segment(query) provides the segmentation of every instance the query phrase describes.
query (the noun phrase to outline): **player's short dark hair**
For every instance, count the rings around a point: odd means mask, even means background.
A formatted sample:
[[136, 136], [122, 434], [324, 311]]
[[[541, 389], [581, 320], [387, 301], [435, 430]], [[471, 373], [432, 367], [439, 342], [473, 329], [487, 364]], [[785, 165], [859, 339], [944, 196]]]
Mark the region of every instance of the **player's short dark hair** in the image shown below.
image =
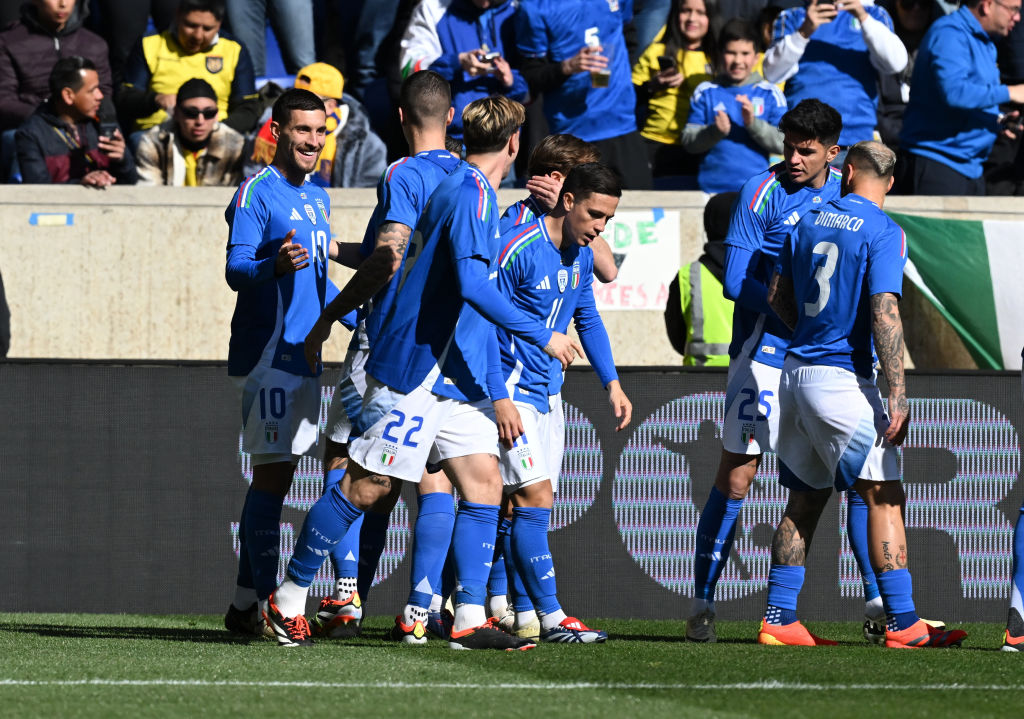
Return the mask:
[[816, 140], [827, 148], [836, 144], [842, 130], [842, 118], [839, 112], [829, 105], [815, 98], [808, 98], [803, 100], [784, 114], [779, 123], [779, 129], [785, 134], [792, 134], [802, 137]]
[[445, 145], [445, 149], [450, 153], [459, 157], [463, 156], [465, 149], [461, 141], [451, 136], [446, 134], [444, 143]]
[[545, 137], [535, 146], [529, 158], [527, 171], [530, 176], [548, 175], [556, 171], [566, 176], [573, 167], [582, 164], [600, 161], [600, 152], [595, 145], [570, 134], [553, 134]]
[[226, 4], [225, 0], [180, 0], [177, 11], [178, 17], [182, 17], [192, 12], [208, 12], [212, 14], [218, 22], [223, 21], [226, 14]]
[[417, 128], [439, 123], [444, 127], [447, 120], [447, 114], [452, 105], [451, 88], [449, 82], [437, 73], [429, 70], [421, 70], [406, 77], [401, 86], [399, 96], [399, 106], [407, 123]]
[[761, 39], [755, 27], [748, 21], [742, 18], [737, 17], [730, 20], [724, 24], [719, 34], [718, 41], [718, 48], [719, 52], [723, 52], [727, 43], [738, 41], [748, 41], [753, 43], [755, 51], [760, 50]]
[[882, 143], [874, 141], [862, 141], [855, 144], [849, 149], [844, 164], [853, 164], [858, 170], [871, 172], [881, 179], [887, 180], [893, 176], [896, 162], [896, 155], [891, 149]]
[[575, 166], [569, 172], [563, 184], [558, 200], [559, 204], [566, 193], [572, 193], [577, 201], [584, 199], [592, 194], [601, 194], [619, 198], [622, 191], [622, 178], [616, 170], [600, 162], [592, 162]]
[[525, 109], [521, 104], [504, 96], [497, 95], [478, 99], [467, 105], [463, 112], [463, 140], [468, 154], [482, 154], [500, 151], [508, 142], [514, 133], [518, 131], [525, 121]]
[[48, 83], [51, 98], [56, 98], [64, 88], [69, 88], [76, 92], [81, 89], [84, 83], [83, 73], [87, 70], [97, 71], [96, 65], [90, 59], [80, 56], [68, 56], [57, 61], [50, 73]]
[[287, 126], [291, 121], [293, 111], [321, 111], [326, 113], [324, 102], [315, 94], [308, 90], [296, 88], [291, 88], [283, 92], [274, 103], [272, 110], [272, 120], [282, 127]]

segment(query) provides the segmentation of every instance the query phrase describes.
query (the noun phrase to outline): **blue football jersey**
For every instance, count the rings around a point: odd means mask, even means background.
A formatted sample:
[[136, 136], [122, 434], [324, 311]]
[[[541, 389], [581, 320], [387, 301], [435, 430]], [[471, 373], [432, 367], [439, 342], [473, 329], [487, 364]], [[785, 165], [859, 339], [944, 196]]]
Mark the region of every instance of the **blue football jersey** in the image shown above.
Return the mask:
[[[428, 150], [398, 160], [390, 165], [378, 181], [377, 190], [378, 201], [365, 230], [361, 248], [362, 256], [367, 257], [374, 251], [378, 230], [385, 222], [395, 222], [414, 228], [427, 201], [442, 179], [458, 166], [461, 160], [445, 150]], [[388, 282], [360, 312], [360, 324], [352, 338], [349, 348], [367, 350], [378, 332], [381, 319], [393, 301], [396, 291], [396, 283]]]
[[229, 374], [235, 376], [247, 375], [265, 355], [273, 367], [298, 375], [315, 376], [304, 359], [303, 344], [306, 336], [327, 302], [338, 292], [327, 276], [328, 249], [331, 235], [329, 222], [330, 200], [324, 189], [306, 181], [301, 187], [290, 184], [272, 164], [242, 183], [225, 212], [229, 228], [227, 251], [230, 256], [234, 247], [248, 246], [254, 249], [256, 261], [276, 257], [285, 235], [291, 230], [296, 230], [293, 242], [302, 245], [309, 252], [309, 267], [239, 290], [232, 319], [228, 361]]
[[551, 133], [568, 133], [591, 142], [619, 136], [636, 131], [635, 103], [630, 64], [623, 32], [624, 25], [632, 19], [632, 0], [522, 0], [515, 18], [516, 42], [519, 53], [527, 58], [543, 58], [555, 63], [576, 56], [582, 47], [596, 41], [604, 48], [604, 54], [609, 57], [610, 81], [607, 87], [593, 88], [589, 72], [572, 74], [554, 89], [544, 91], [544, 109]]
[[531, 222], [544, 213], [533, 196], [531, 195], [525, 199], [512, 204], [505, 211], [502, 215], [499, 221], [499, 228], [502, 235], [514, 226]]
[[906, 238], [903, 230], [874, 203], [856, 194], [849, 194], [807, 214], [790, 236], [778, 257], [777, 270], [780, 275], [792, 278], [799, 317], [788, 351], [805, 362], [846, 368], [864, 377], [871, 377], [874, 361], [870, 296], [881, 293], [902, 294], [903, 270], [907, 260]]
[[495, 194], [484, 174], [464, 161], [440, 183], [429, 199], [416, 225], [402, 265], [392, 281], [395, 294], [393, 301], [382, 315], [377, 335], [371, 346], [366, 371], [380, 382], [406, 393], [423, 384], [436, 394], [466, 401], [475, 401], [487, 397], [487, 353], [493, 326], [465, 304], [459, 293], [455, 264], [457, 260], [473, 258], [488, 264], [498, 251], [498, 214]]
[[[499, 288], [512, 304], [556, 332], [566, 333], [571, 320], [575, 319], [581, 333], [588, 326], [601, 323], [592, 292], [593, 254], [590, 248], [570, 243], [559, 252], [549, 236], [542, 216], [532, 222], [514, 227], [501, 236], [501, 253], [497, 259]], [[544, 414], [549, 410], [548, 396], [560, 392], [562, 376], [561, 364], [537, 346], [517, 340], [509, 331], [497, 328], [503, 375], [512, 400], [528, 403]], [[603, 343], [588, 343], [588, 356], [605, 385], [617, 377], [605, 333]]]
[[[734, 208], [725, 244], [749, 250], [755, 255], [754, 279], [768, 286], [779, 251], [786, 237], [805, 212], [828, 203], [839, 196], [841, 180], [839, 171], [831, 167], [825, 184], [817, 189], [795, 183], [789, 179], [784, 163], [780, 163], [746, 180]], [[732, 342], [729, 351], [731, 357], [748, 356], [761, 363], [775, 367], [782, 367], [791, 333], [775, 314], [765, 315], [737, 304], [734, 311]]]

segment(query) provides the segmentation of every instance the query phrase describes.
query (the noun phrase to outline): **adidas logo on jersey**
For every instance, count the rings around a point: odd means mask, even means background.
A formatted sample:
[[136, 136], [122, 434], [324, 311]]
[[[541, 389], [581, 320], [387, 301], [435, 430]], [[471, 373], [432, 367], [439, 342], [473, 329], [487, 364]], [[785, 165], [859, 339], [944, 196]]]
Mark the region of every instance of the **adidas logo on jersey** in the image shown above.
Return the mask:
[[290, 220], [297, 221], [303, 221], [303, 216], [299, 213], [297, 209], [293, 208], [291, 213]]
[[541, 577], [541, 580], [552, 579], [556, 578], [555, 577], [555, 572], [554, 568], [551, 568], [545, 575]]
[[794, 211], [782, 224], [789, 225], [795, 225], [799, 221], [800, 217], [799, 213]]
[[545, 276], [541, 282], [535, 286], [535, 289], [540, 290], [544, 290], [551, 289], [551, 285], [549, 277]]

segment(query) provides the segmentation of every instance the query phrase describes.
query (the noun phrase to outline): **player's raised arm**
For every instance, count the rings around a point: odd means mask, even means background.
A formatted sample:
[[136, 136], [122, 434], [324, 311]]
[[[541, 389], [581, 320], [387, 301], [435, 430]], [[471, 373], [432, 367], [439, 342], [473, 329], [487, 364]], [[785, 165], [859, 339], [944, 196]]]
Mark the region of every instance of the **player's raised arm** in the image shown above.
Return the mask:
[[898, 446], [903, 443], [908, 430], [909, 410], [906, 394], [904, 367], [904, 337], [897, 296], [892, 293], [885, 292], [871, 296], [872, 318], [872, 331], [876, 350], [882, 370], [889, 388], [888, 405], [890, 424], [884, 436], [894, 445]]

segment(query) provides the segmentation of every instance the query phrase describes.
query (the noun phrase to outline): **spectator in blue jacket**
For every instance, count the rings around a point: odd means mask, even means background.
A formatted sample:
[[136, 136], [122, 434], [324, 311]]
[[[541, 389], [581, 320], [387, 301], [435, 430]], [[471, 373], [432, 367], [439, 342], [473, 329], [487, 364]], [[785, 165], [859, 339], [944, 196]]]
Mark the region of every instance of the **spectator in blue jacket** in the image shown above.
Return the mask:
[[981, 168], [1000, 131], [1014, 137], [1020, 130], [1018, 110], [1002, 114], [998, 106], [1005, 102], [1024, 103], [1024, 84], [1002, 85], [996, 61], [997, 52], [993, 37], [1005, 37], [1020, 19], [1021, 0], [969, 0], [957, 11], [937, 20], [926, 34], [915, 63], [908, 106], [904, 115], [901, 143], [904, 152], [899, 165], [899, 190], [909, 194], [934, 195], [984, 195], [986, 190]]
[[528, 94], [527, 82], [519, 72], [511, 67], [507, 53], [515, 51], [512, 18], [516, 11], [516, 3], [511, 0], [422, 0], [414, 9], [401, 43], [402, 53], [400, 61], [404, 77], [420, 70], [428, 69], [439, 74], [451, 83], [455, 115], [448, 131], [452, 137], [462, 140], [462, 109], [474, 100], [496, 94], [504, 95], [519, 102], [526, 103]]
[[[790, 108], [807, 98], [817, 98], [835, 107], [843, 117], [843, 129], [838, 142], [843, 150], [860, 141], [875, 139], [876, 113], [879, 76], [899, 72], [907, 65], [908, 55], [903, 43], [895, 33], [890, 13], [868, 0], [843, 0], [835, 3], [810, 1], [807, 6], [784, 10], [774, 22], [772, 46], [765, 53], [763, 65], [765, 79], [772, 83], [786, 82], [785, 90]], [[832, 164], [841, 168], [845, 152], [841, 151]]]

